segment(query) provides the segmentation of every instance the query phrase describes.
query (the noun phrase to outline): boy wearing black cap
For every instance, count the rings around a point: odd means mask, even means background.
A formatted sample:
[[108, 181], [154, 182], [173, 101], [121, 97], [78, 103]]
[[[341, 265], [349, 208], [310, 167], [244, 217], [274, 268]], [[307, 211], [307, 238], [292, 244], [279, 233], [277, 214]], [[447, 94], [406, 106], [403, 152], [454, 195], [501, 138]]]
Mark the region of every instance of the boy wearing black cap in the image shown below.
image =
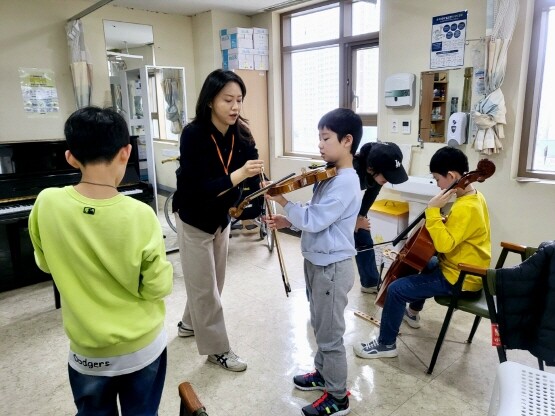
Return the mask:
[[353, 162], [354, 167], [359, 177], [361, 189], [365, 191], [357, 219], [354, 236], [356, 248], [360, 250], [355, 257], [360, 278], [362, 292], [376, 294], [379, 275], [376, 264], [372, 238], [370, 232], [370, 225], [366, 216], [371, 206], [376, 199], [383, 185], [387, 183], [398, 184], [405, 182], [408, 178], [407, 174], [402, 164], [403, 155], [400, 149], [395, 143], [385, 142], [374, 142], [363, 145]]

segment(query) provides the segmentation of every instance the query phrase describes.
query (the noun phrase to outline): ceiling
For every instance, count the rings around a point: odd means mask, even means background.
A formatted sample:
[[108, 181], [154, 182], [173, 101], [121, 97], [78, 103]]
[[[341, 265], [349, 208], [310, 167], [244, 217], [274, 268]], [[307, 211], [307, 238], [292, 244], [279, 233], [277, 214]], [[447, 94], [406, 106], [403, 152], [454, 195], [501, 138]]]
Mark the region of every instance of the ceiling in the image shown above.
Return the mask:
[[304, 2], [308, 0], [114, 0], [111, 4], [115, 6], [158, 12], [173, 14], [180, 14], [190, 16], [215, 9], [242, 14], [249, 16], [265, 11], [269, 8], [279, 7], [280, 8]]

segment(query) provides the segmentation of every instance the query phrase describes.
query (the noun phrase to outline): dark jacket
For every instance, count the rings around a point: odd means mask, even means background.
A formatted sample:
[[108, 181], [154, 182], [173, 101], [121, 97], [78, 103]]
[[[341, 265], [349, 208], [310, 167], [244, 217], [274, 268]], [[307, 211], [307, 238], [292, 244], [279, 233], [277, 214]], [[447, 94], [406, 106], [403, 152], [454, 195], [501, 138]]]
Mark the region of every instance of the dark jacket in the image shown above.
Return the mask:
[[496, 287], [499, 328], [502, 343], [509, 349], [518, 349], [529, 350], [533, 355], [542, 360], [548, 365], [555, 365], [555, 241], [549, 241], [541, 244], [537, 252], [520, 265], [510, 268], [501, 269], [496, 272]]
[[366, 143], [361, 148], [359, 152], [355, 156], [353, 162], [353, 166], [359, 178], [361, 190], [365, 190], [362, 200], [358, 216], [367, 216], [369, 209], [375, 201], [382, 187], [374, 179], [372, 175], [368, 174], [367, 169], [366, 159], [372, 147], [376, 143]]
[[[230, 223], [229, 208], [237, 204], [241, 197], [241, 191], [243, 184], [233, 187], [229, 174], [240, 168], [249, 160], [258, 159], [258, 153], [253, 140], [249, 140], [250, 134], [247, 130], [238, 131], [238, 125], [231, 126], [224, 137], [211, 123], [204, 125], [194, 122], [187, 125], [182, 132], [180, 140], [180, 166], [176, 173], [177, 179], [177, 188], [173, 203], [173, 210], [178, 212], [182, 221], [207, 233], [214, 234], [220, 225], [223, 230]], [[234, 140], [233, 150], [228, 168], [228, 173], [225, 172], [224, 163], [226, 166], [232, 148], [233, 136]], [[260, 183], [256, 177], [250, 180]], [[218, 146], [217, 148], [211, 136], [213, 136]], [[218, 147], [221, 153], [221, 159], [218, 153]]]

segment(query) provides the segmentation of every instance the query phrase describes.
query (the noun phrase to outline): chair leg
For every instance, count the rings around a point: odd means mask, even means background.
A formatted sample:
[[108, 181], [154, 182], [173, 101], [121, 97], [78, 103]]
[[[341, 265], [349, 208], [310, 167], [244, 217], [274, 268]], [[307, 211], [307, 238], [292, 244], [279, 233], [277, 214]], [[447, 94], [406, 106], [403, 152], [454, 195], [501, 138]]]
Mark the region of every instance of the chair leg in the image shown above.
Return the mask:
[[445, 336], [453, 313], [454, 311], [454, 307], [449, 307], [444, 320], [438, 339], [436, 343], [435, 347], [429, 367], [426, 374], [432, 374], [434, 368]]
[[538, 358], [538, 365], [540, 370], [543, 371], [544, 371], [544, 365], [543, 360], [542, 360]]
[[469, 337], [466, 342], [469, 344], [472, 343], [473, 338], [475, 334], [480, 322], [481, 322], [481, 318], [480, 316], [476, 316], [473, 323]]

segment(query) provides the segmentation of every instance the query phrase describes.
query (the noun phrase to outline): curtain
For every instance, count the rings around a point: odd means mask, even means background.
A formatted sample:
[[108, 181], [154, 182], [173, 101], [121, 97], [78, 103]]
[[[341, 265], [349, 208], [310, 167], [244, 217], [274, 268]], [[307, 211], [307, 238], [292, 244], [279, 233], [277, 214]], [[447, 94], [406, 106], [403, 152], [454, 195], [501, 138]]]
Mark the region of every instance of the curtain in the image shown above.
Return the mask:
[[81, 20], [72, 20], [66, 24], [66, 30], [68, 43], [70, 64], [76, 102], [77, 108], [81, 108], [90, 105], [92, 86], [92, 66], [90, 62], [88, 52], [85, 46], [83, 28]]
[[494, 13], [494, 26], [490, 38], [487, 42], [486, 49], [485, 76], [486, 96], [478, 102], [475, 108], [471, 113], [472, 118], [478, 129], [473, 146], [476, 150], [484, 154], [498, 153], [504, 148], [501, 140], [505, 138], [504, 131], [506, 109], [504, 97], [501, 88], [506, 70], [508, 49], [517, 20], [519, 7], [519, 0], [499, 0], [496, 5], [496, 9]]
[[167, 106], [166, 111], [166, 118], [172, 122], [171, 129], [171, 133], [180, 134], [183, 127], [181, 122], [182, 118], [180, 108], [181, 103], [180, 100], [179, 95], [181, 87], [179, 79], [169, 78], [165, 78], [163, 81], [164, 95]]

